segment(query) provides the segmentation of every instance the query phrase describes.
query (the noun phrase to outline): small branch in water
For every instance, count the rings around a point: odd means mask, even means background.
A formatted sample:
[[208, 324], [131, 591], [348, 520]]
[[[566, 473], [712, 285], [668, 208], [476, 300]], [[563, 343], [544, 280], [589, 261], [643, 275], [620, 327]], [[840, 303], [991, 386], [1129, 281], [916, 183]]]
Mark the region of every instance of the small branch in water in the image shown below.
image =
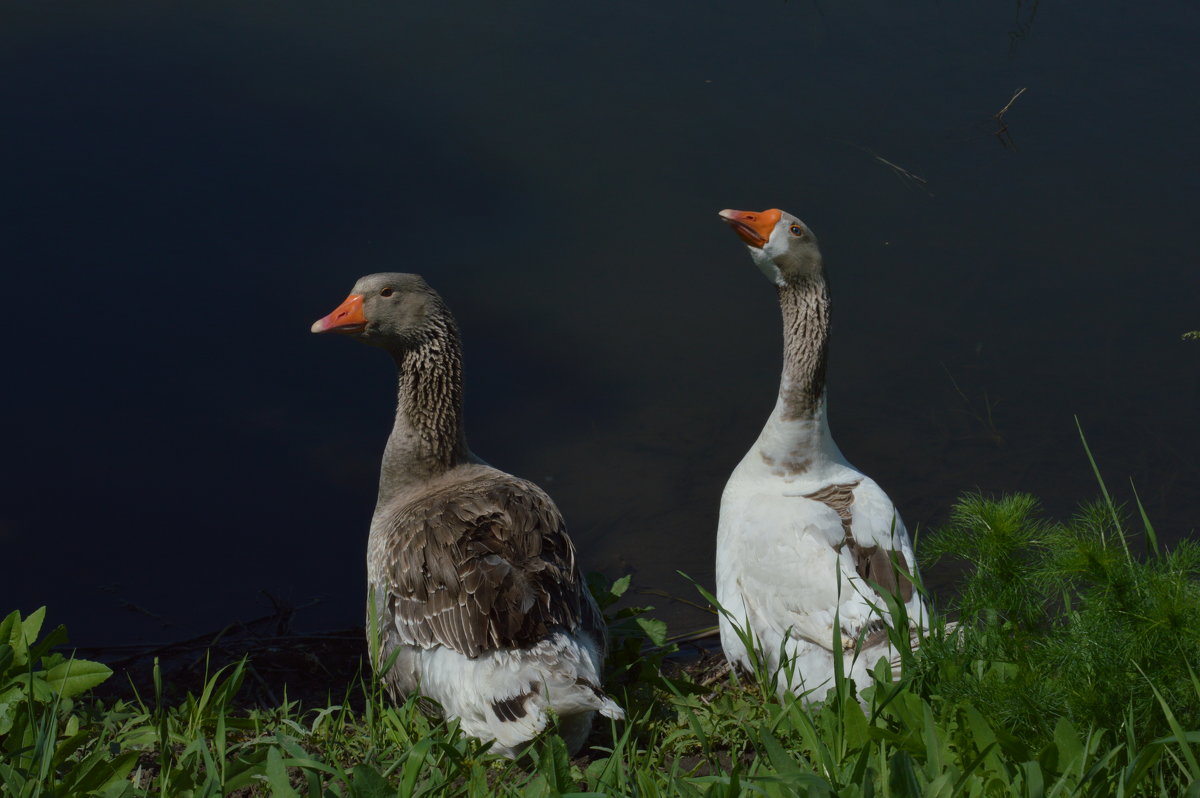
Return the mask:
[[924, 178], [915, 174], [871, 151], [867, 150], [877, 162], [881, 163], [889, 168], [902, 180], [917, 185], [933, 197], [932, 193], [928, 189], [928, 181]]
[[667, 637], [668, 642], [675, 643], [695, 643], [699, 641], [710, 639], [719, 636], [719, 626], [713, 626], [698, 630], [681, 633]]
[[903, 178], [914, 181], [922, 185], [927, 185], [927, 180], [885, 159], [878, 155], [872, 155], [876, 160], [887, 166]]
[[1003, 146], [1016, 150], [1015, 143], [1012, 138], [1007, 125], [1004, 119], [1005, 115], [1019, 97], [1027, 91], [1027, 87], [1023, 87], [1016, 91], [1004, 107], [994, 114], [993, 117], [997, 124], [997, 129], [994, 133], [1000, 141]]
[[992, 402], [985, 390], [983, 400], [985, 414], [979, 413], [975, 408], [975, 404], [961, 388], [946, 365], [942, 363], [942, 367], [946, 373], [954, 389], [964, 403], [965, 408], [961, 411], [979, 423], [987, 432], [987, 437], [995, 444], [998, 449], [1003, 449], [1006, 444], [1006, 440], [996, 427], [993, 411], [999, 404], [999, 402]]
[[1014, 93], [1012, 97], [1004, 107], [992, 116], [999, 122], [1001, 122], [1004, 115], [1011, 107], [1015, 101], [1027, 91], [1027, 87], [1022, 87]]
[[870, 148], [852, 141], [845, 141], [848, 145], [868, 154], [877, 162], [887, 167], [901, 180], [917, 187], [924, 191], [930, 196], [934, 196], [928, 188], [928, 180], [884, 158]]

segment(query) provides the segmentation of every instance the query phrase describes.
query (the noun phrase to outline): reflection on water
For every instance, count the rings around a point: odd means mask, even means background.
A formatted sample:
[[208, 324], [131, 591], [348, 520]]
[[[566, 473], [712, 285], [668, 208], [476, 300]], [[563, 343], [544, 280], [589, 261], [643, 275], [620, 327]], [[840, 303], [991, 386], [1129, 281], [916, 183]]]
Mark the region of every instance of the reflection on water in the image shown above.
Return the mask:
[[[911, 528], [936, 525], [960, 491], [1033, 491], [1058, 515], [1097, 492], [1073, 424], [1077, 414], [1111, 483], [1125, 499], [1131, 477], [1165, 540], [1192, 533], [1200, 491], [1196, 467], [1199, 354], [1179, 333], [1196, 327], [1194, 104], [1177, 102], [1200, 78], [1192, 51], [1200, 16], [1189, 4], [1018, 7], [1019, 48], [1008, 48], [1012, 7], [1000, 1], [902, 10], [889, 4], [758, 3], [733, 10], [670, 2], [582, 8], [526, 1], [507, 5], [341, 8], [252, 4], [68, 8], [52, 3], [6, 7], [2, 13], [4, 201], [9, 323], [0, 542], [13, 568], [0, 583], [0, 608], [48, 605], [81, 643], [176, 637], [266, 612], [274, 600], [304, 605], [298, 624], [325, 628], [359, 621], [366, 528], [395, 392], [391, 364], [375, 350], [310, 337], [307, 326], [365, 273], [389, 268], [423, 272], [460, 317], [467, 352], [467, 424], [473, 448], [492, 463], [542, 483], [562, 506], [587, 566], [677, 594], [692, 591], [677, 571], [711, 585], [717, 504], [726, 476], [756, 436], [773, 403], [781, 352], [776, 298], [715, 213], [722, 207], [788, 207], [820, 235], [835, 299], [830, 376], [831, 423], [843, 452], [889, 491]], [[995, 146], [997, 121], [1020, 133], [1020, 150]], [[666, 613], [681, 625], [700, 620], [683, 606]]]
[[1013, 28], [1009, 31], [1010, 47], [1014, 53], [1031, 32], [1035, 18], [1036, 18], [1040, 0], [1017, 0]]

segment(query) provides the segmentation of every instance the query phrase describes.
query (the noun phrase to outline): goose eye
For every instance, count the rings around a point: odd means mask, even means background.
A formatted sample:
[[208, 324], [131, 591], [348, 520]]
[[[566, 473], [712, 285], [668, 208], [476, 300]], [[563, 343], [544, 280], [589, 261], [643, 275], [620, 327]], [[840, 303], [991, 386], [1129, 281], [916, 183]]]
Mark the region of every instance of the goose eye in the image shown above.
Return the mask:
[[380, 296], [385, 297], [390, 297], [394, 293], [393, 289], [389, 287], [390, 288], [385, 288], [380, 291]]
[[803, 232], [802, 228], [797, 225], [792, 225], [789, 229], [790, 233], [795, 236], [801, 237], [803, 236]]

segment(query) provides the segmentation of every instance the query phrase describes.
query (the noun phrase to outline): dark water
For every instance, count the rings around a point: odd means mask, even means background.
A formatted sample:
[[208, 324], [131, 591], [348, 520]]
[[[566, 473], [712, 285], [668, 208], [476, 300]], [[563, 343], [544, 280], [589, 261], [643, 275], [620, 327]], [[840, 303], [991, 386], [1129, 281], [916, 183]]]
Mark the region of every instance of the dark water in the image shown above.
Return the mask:
[[[1078, 414], [1111, 484], [1127, 500], [1131, 477], [1166, 540], [1193, 534], [1200, 505], [1200, 343], [1181, 343], [1180, 333], [1200, 327], [1195, 218], [1200, 193], [1199, 8], [1191, 2], [889, 3], [794, 0], [750, 3], [7, 3], [0, 12], [0, 199], [6, 299], [0, 497], [0, 610], [46, 605], [81, 644], [176, 638], [270, 611], [269, 594], [303, 609], [297, 623], [312, 629], [349, 625], [361, 619], [364, 547], [378, 459], [393, 411], [394, 371], [380, 351], [308, 334], [309, 324], [339, 303], [359, 275], [380, 269], [419, 271], [446, 296], [463, 326], [468, 357], [468, 426], [473, 448], [492, 463], [543, 483], [563, 508], [587, 569], [636, 574], [635, 584], [694, 597], [677, 569], [711, 585], [717, 501], [725, 479], [771, 410], [779, 369], [779, 318], [772, 289], [715, 214], [722, 207], [782, 207], [803, 217], [820, 236], [836, 300], [830, 391], [832, 427], [844, 453], [891, 492], [910, 526], [935, 527], [960, 491], [1034, 491], [1058, 515], [1097, 492], [1071, 418]], [[1009, 139], [1001, 141], [992, 115], [1026, 86], [1005, 117]], [[680, 626], [704, 619], [678, 606], [667, 613]]]

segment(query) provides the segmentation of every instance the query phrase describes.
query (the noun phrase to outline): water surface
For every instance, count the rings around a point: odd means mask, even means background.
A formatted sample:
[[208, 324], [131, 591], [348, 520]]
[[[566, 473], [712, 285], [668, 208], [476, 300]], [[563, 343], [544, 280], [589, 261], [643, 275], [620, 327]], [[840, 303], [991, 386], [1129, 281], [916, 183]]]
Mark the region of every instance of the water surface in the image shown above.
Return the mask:
[[[272, 599], [300, 606], [299, 626], [324, 629], [360, 621], [364, 546], [380, 453], [393, 411], [395, 373], [380, 351], [307, 333], [365, 272], [416, 270], [442, 292], [460, 319], [467, 350], [467, 425], [473, 448], [492, 463], [543, 484], [564, 510], [586, 568], [693, 597], [679, 570], [710, 586], [719, 491], [772, 408], [779, 369], [779, 316], [774, 294], [715, 211], [780, 206], [804, 218], [820, 236], [835, 301], [829, 392], [832, 427], [843, 452], [889, 491], [911, 528], [937, 526], [961, 491], [1033, 491], [1059, 516], [1097, 492], [1073, 424], [1077, 415], [1117, 494], [1128, 501], [1132, 478], [1166, 541], [1192, 534], [1196, 523], [1200, 346], [1178, 338], [1200, 324], [1194, 233], [1200, 174], [1197, 151], [1200, 12], [1192, 3], [967, 3], [795, 2], [705, 4], [676, 2], [371, 4], [235, 3], [7, 4], [0, 13], [2, 189], [7, 321], [0, 514], [0, 609], [49, 607], [80, 644], [176, 638], [271, 611]], [[705, 621], [681, 605], [662, 609], [680, 627]], [[993, 117], [1022, 86], [1001, 140]], [[944, 595], [949, 577], [933, 569], [927, 580]]]

